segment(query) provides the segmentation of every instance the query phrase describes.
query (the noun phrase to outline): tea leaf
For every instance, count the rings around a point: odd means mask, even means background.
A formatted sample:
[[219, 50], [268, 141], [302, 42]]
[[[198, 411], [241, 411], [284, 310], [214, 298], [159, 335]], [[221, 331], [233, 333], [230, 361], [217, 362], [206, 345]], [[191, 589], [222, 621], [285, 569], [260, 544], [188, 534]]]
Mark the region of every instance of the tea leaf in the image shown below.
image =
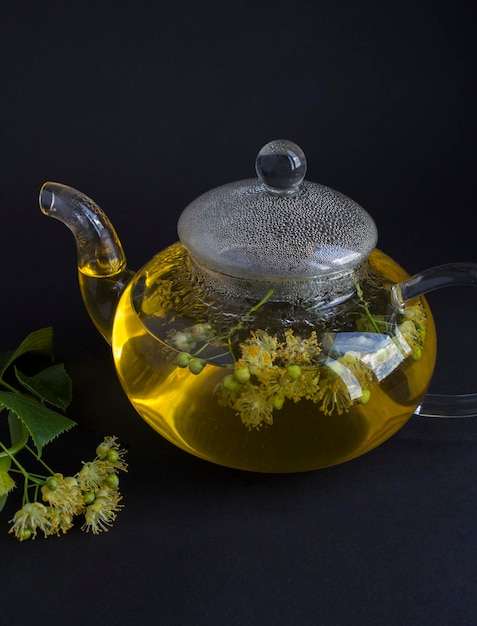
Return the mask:
[[2, 353], [0, 356], [0, 377], [14, 361], [24, 354], [31, 352], [37, 352], [43, 354], [52, 360], [53, 360], [53, 329], [50, 327], [46, 327], [35, 331], [29, 334], [21, 343], [16, 350], [6, 353]]
[[71, 402], [72, 398], [72, 385], [71, 380], [64, 368], [63, 364], [57, 364], [43, 370], [31, 377], [25, 375], [15, 368], [16, 379], [29, 391], [37, 397], [58, 408], [65, 410]]
[[43, 446], [50, 442], [60, 434], [72, 428], [76, 423], [72, 420], [44, 406], [39, 402], [33, 398], [16, 393], [10, 392], [0, 392], [0, 401], [16, 415], [24, 424], [29, 432], [40, 456]]

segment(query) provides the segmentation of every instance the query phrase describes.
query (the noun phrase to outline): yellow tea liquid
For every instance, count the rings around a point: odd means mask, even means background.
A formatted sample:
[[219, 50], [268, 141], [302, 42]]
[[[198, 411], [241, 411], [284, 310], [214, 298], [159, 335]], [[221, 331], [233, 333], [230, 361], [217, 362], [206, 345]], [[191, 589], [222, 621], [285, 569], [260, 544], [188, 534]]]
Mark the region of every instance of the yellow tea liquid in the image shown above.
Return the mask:
[[[217, 402], [216, 387], [231, 370], [208, 362], [198, 375], [175, 365], [173, 350], [146, 331], [131, 303], [131, 284], [122, 295], [116, 314], [112, 340], [115, 363], [123, 388], [135, 408], [148, 424], [169, 441], [186, 451], [214, 463], [238, 469], [262, 472], [294, 472], [312, 470], [344, 462], [371, 450], [395, 433], [410, 417], [426, 391], [434, 368], [436, 345], [435, 329], [427, 303], [421, 299], [427, 318], [427, 330], [420, 360], [408, 358], [388, 376], [372, 385], [369, 400], [363, 404], [358, 403], [341, 413], [325, 414], [314, 401], [302, 399], [298, 402], [287, 399], [280, 410], [273, 411], [273, 424], [247, 429], [234, 409], [222, 406]], [[386, 255], [376, 250], [371, 256], [370, 263], [391, 283], [403, 281], [408, 275]]]

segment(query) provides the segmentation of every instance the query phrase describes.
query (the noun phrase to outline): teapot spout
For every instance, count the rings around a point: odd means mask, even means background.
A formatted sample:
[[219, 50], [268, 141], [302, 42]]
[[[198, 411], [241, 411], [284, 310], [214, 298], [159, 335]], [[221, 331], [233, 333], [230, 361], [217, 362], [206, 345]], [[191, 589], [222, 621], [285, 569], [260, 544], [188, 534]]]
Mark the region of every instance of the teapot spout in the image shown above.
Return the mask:
[[106, 340], [110, 343], [115, 310], [120, 296], [134, 274], [128, 269], [125, 255], [121, 244], [113, 226], [107, 217], [97, 204], [80, 192], [63, 184], [48, 182], [41, 187], [39, 198], [40, 207], [43, 213], [64, 223], [72, 232], [76, 241], [80, 288], [85, 305], [92, 320], [96, 327]]

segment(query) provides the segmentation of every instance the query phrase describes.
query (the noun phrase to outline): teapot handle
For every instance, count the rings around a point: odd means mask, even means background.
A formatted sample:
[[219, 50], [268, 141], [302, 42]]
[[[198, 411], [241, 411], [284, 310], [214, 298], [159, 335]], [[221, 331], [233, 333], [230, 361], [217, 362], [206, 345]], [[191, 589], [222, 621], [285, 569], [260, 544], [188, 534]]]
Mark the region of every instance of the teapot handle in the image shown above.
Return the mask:
[[[391, 290], [393, 303], [398, 309], [402, 309], [407, 301], [443, 287], [454, 286], [477, 286], [477, 263], [451, 263], [434, 267], [415, 275], [408, 280], [393, 286]], [[477, 417], [477, 393], [461, 394], [435, 394], [427, 393], [416, 410], [414, 414], [425, 417], [435, 417], [454, 418]]]

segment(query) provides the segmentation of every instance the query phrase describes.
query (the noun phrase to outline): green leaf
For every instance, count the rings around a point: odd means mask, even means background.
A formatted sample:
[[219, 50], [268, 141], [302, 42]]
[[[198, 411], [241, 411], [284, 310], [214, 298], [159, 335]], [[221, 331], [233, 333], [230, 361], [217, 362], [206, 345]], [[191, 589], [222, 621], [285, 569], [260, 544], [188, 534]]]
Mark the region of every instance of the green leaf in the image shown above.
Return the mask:
[[50, 327], [46, 327], [35, 331], [29, 334], [21, 343], [16, 350], [6, 353], [2, 353], [2, 358], [0, 358], [0, 377], [14, 361], [24, 354], [31, 352], [37, 352], [43, 354], [52, 360], [53, 360], [53, 329]]
[[[0, 474], [4, 474], [4, 473], [8, 472], [11, 466], [11, 458], [4, 453], [0, 453]], [[0, 511], [2, 510], [7, 500], [9, 494], [8, 492], [0, 495]]]
[[8, 366], [11, 362], [11, 358], [14, 353], [14, 351], [9, 351], [5, 352], [1, 352], [0, 355], [0, 375], [6, 370]]
[[11, 449], [19, 449], [23, 448], [26, 444], [28, 440], [29, 434], [27, 431], [26, 427], [16, 415], [13, 411], [9, 411], [8, 418], [9, 431], [10, 433]]
[[15, 483], [11, 476], [8, 473], [11, 466], [11, 459], [8, 455], [2, 456], [3, 453], [0, 453], [0, 511], [1, 511], [5, 503], [10, 491], [15, 487]]
[[23, 423], [29, 432], [40, 456], [43, 446], [50, 442], [60, 434], [72, 428], [76, 423], [72, 420], [44, 406], [39, 402], [33, 398], [12, 392], [0, 392], [0, 401], [16, 415]]
[[7, 454], [2, 452], [1, 454], [0, 452], [0, 473], [4, 472], [8, 472], [11, 466], [11, 458]]
[[31, 377], [25, 375], [15, 368], [16, 379], [29, 391], [38, 398], [60, 409], [65, 410], [71, 402], [72, 398], [72, 385], [71, 380], [64, 368], [63, 364], [57, 364], [43, 370]]

